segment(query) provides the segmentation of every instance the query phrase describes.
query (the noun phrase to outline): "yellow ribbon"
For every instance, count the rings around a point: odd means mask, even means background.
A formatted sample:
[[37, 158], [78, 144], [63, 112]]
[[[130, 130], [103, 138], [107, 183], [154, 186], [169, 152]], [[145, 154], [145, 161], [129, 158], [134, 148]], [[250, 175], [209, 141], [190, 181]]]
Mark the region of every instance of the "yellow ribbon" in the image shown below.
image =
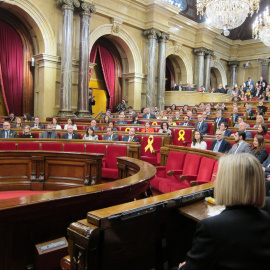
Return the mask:
[[184, 136], [185, 134], [185, 130], [180, 130], [178, 134], [179, 135], [178, 140], [178, 141], [182, 140], [183, 142], [185, 140]]
[[158, 125], [157, 122], [153, 122], [152, 125]]
[[130, 130], [130, 128], [126, 128], [125, 131], [126, 132]]
[[148, 143], [146, 147], [145, 148], [145, 153], [149, 148], [151, 153], [152, 153], [154, 149], [153, 149], [152, 145], [154, 141], [154, 137], [151, 135], [150, 137], [149, 135], [148, 142]]

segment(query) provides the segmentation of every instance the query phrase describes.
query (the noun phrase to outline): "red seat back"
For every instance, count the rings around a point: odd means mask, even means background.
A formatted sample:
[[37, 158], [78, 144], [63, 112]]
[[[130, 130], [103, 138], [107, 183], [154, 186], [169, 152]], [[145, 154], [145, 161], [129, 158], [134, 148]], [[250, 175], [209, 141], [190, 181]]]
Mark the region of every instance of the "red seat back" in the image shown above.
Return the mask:
[[141, 155], [142, 156], [156, 157], [157, 156], [150, 151], [155, 150], [156, 150], [160, 151], [161, 145], [162, 147], [162, 137], [157, 137], [153, 136], [149, 135], [151, 136], [144, 136], [142, 140]]
[[104, 154], [105, 156], [106, 150], [106, 144], [94, 144], [90, 143], [92, 144], [87, 144], [86, 147], [85, 152], [90, 153], [95, 153]]
[[202, 156], [191, 154], [187, 154], [185, 160], [183, 170], [183, 175], [197, 175], [200, 163]]
[[43, 142], [41, 148], [42, 150], [47, 151], [62, 151], [62, 143], [47, 142]]
[[14, 142], [0, 142], [0, 150], [16, 150], [16, 143]]
[[117, 169], [117, 157], [127, 156], [127, 146], [110, 145], [109, 144], [107, 148], [106, 159], [106, 164], [108, 168], [112, 168]]
[[173, 170], [182, 170], [183, 168], [184, 163], [186, 155], [186, 153], [184, 152], [180, 152], [170, 151], [168, 157], [166, 167], [166, 171]]
[[24, 150], [29, 151], [36, 150], [40, 150], [39, 145], [39, 143], [37, 142], [18, 142], [18, 150]]
[[67, 152], [84, 152], [84, 144], [78, 143], [65, 143], [64, 146], [64, 151]]
[[208, 181], [210, 182], [211, 181], [213, 169], [216, 162], [216, 160], [214, 159], [209, 158], [205, 157], [202, 157], [201, 161], [197, 178], [197, 180]]
[[192, 129], [186, 129], [182, 128], [184, 129], [176, 129], [174, 130], [174, 134], [172, 144], [175, 145], [179, 145], [183, 146], [184, 141], [188, 143], [191, 143], [192, 141]]

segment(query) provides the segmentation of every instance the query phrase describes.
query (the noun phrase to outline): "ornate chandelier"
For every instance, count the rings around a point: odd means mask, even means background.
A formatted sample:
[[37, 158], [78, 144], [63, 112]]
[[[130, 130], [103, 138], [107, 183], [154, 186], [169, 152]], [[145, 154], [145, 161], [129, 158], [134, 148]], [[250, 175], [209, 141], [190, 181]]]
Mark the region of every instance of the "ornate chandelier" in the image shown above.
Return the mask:
[[228, 36], [230, 33], [229, 29], [235, 28], [241, 25], [245, 20], [248, 15], [252, 16], [254, 12], [259, 9], [260, 0], [197, 0], [197, 14], [200, 14], [202, 16], [206, 15], [207, 18], [212, 26], [216, 27], [223, 30], [225, 36]]
[[266, 7], [265, 12], [264, 10], [263, 15], [260, 14], [256, 19], [252, 26], [252, 32], [253, 38], [257, 39], [261, 39], [261, 40], [265, 45], [270, 47], [270, 17], [268, 7]]

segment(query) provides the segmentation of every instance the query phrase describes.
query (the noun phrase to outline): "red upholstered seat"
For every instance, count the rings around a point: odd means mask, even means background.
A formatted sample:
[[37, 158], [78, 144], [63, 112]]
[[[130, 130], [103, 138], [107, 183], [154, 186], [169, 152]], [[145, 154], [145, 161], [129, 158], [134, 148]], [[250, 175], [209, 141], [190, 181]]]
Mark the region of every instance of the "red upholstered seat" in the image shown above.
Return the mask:
[[86, 147], [85, 152], [90, 153], [95, 153], [104, 154], [105, 156], [106, 152], [106, 144], [93, 144], [91, 143], [90, 145], [90, 143], [86, 145]]
[[207, 134], [209, 135], [213, 135], [212, 127], [214, 124], [215, 123], [208, 122], [207, 125], [208, 123], [208, 127]]
[[189, 143], [193, 142], [192, 141], [192, 129], [188, 129], [182, 128], [184, 129], [176, 129], [174, 130], [174, 134], [172, 142], [173, 145], [178, 145], [182, 146], [185, 145], [184, 142]]
[[266, 145], [265, 146], [265, 147], [269, 156], [270, 153], [270, 146]]
[[172, 191], [179, 190], [189, 187], [190, 187], [189, 181], [196, 178], [197, 177], [200, 164], [202, 156], [191, 154], [187, 154], [185, 160], [182, 175], [183, 175], [187, 176], [187, 180], [182, 181], [179, 179], [174, 179], [176, 180], [171, 179], [167, 179], [159, 183], [159, 190], [163, 193], [167, 193]]
[[[157, 172], [154, 178], [151, 182], [151, 187], [157, 189], [158, 191], [159, 187], [159, 183], [165, 179], [176, 179], [176, 177], [179, 177], [182, 172], [185, 158], [187, 153], [181, 152], [170, 151], [168, 157], [167, 161], [166, 166], [156, 166]], [[172, 171], [175, 172], [171, 176], [167, 174], [168, 171]]]
[[41, 148], [41, 150], [46, 151], [62, 151], [62, 143], [47, 142], [43, 142]]
[[64, 151], [67, 152], [84, 152], [84, 144], [78, 143], [65, 143], [64, 146]]
[[84, 130], [84, 126], [79, 125], [78, 127], [77, 125], [77, 130]]
[[206, 142], [207, 146], [207, 150], [210, 150], [211, 148], [212, 143], [214, 139], [213, 140], [207, 139], [203, 140]]
[[107, 149], [106, 157], [103, 161], [102, 174], [102, 178], [117, 179], [118, 179], [118, 172], [117, 161], [117, 157], [127, 156], [127, 146], [109, 145], [108, 144]]
[[[160, 155], [160, 149], [162, 145], [162, 137], [157, 137], [150, 135], [152, 136], [143, 136], [142, 140], [141, 155], [141, 160], [148, 162], [152, 164], [159, 164], [161, 156]], [[154, 150], [154, 154], [153, 152]]]
[[40, 150], [39, 143], [37, 142], [18, 142], [18, 150], [24, 150], [29, 151], [36, 150]]
[[0, 150], [16, 150], [16, 143], [14, 142], [0, 142]]

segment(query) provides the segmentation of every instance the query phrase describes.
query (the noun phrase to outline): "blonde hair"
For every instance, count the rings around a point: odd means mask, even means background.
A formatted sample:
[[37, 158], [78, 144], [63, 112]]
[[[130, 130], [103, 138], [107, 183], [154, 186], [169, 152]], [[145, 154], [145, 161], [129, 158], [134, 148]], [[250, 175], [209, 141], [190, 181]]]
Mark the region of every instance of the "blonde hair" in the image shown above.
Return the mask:
[[256, 158], [250, 154], [244, 153], [243, 154], [223, 156], [220, 160], [219, 164], [219, 168], [215, 185], [215, 197], [217, 204], [222, 205], [228, 206], [239, 205], [253, 205], [258, 207], [262, 207], [265, 202], [265, 187], [264, 174], [260, 163], [257, 158]]

